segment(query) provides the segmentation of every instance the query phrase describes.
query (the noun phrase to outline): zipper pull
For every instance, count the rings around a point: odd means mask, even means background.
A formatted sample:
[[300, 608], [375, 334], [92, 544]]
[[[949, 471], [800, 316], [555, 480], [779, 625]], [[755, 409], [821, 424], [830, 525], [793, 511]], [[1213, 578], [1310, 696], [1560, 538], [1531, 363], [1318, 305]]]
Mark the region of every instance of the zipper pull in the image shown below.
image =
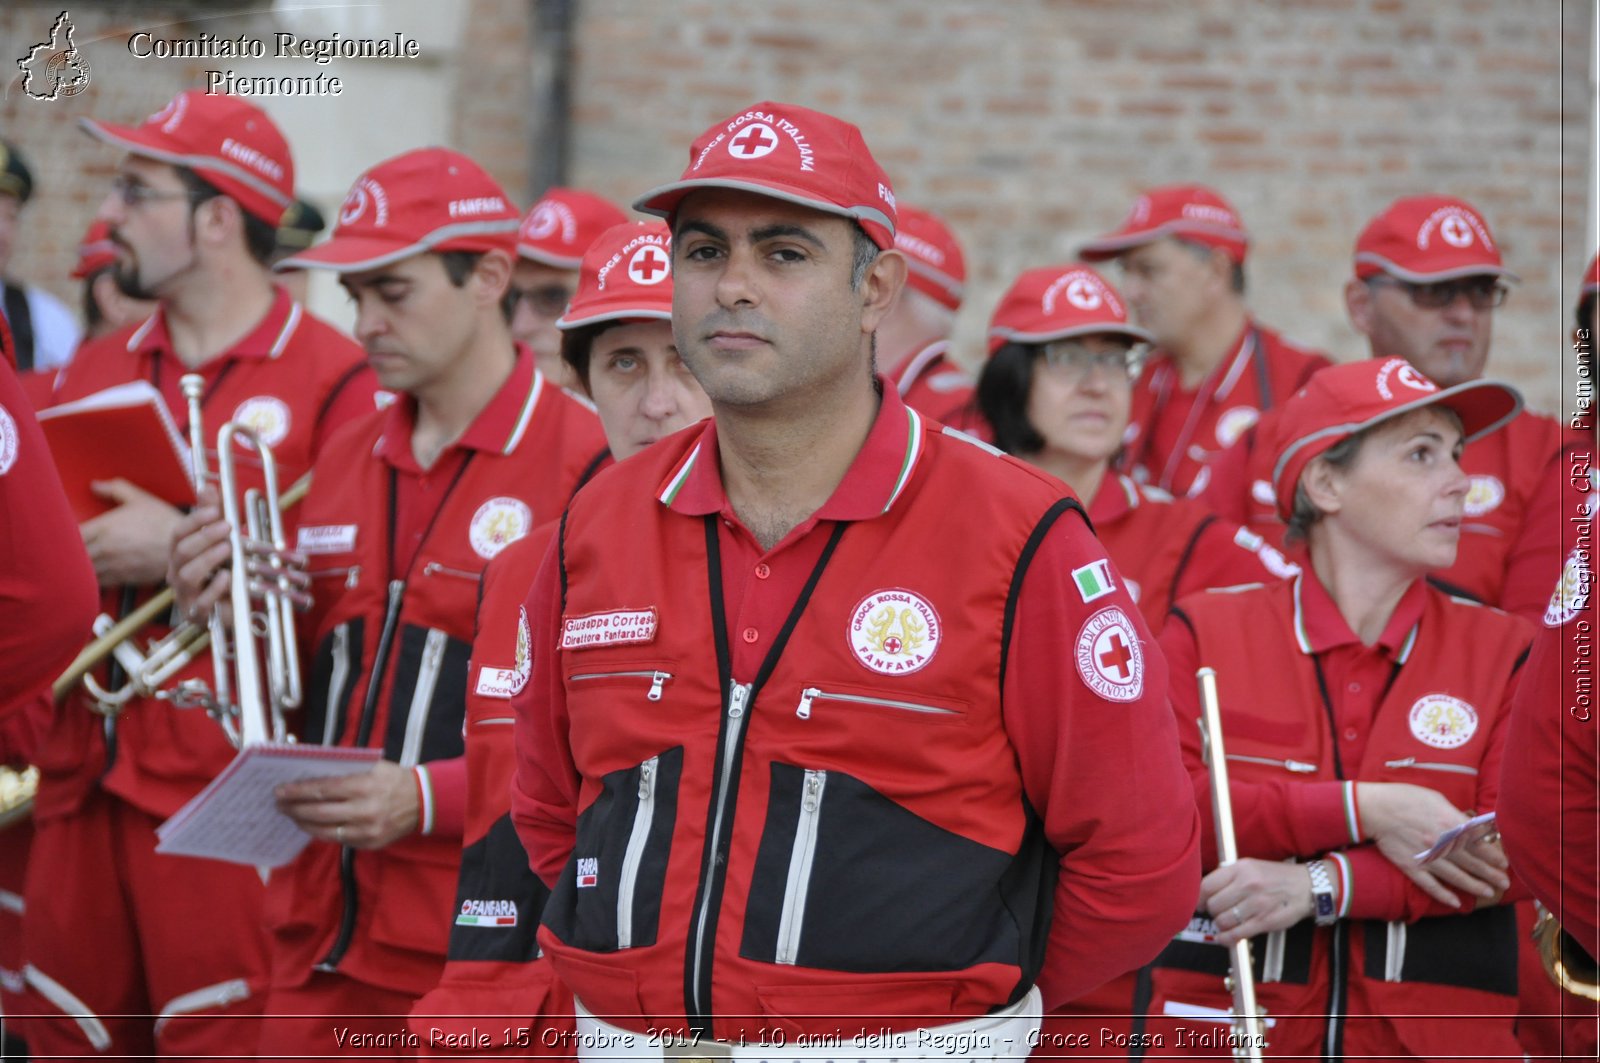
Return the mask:
[[805, 783], [805, 794], [803, 800], [803, 809], [808, 812], [815, 812], [819, 805], [821, 792], [823, 784], [824, 773], [820, 771], [807, 772]]
[[797, 718], [810, 719], [812, 701], [822, 693], [820, 688], [810, 687], [802, 690], [802, 696], [796, 711]]
[[662, 698], [664, 683], [671, 678], [671, 674], [661, 671], [655, 671], [652, 677], [652, 683], [647, 695], [647, 700], [658, 701]]
[[641, 801], [649, 799], [653, 786], [653, 771], [654, 765], [653, 760], [642, 763], [640, 771], [640, 781], [638, 791], [638, 796]]
[[360, 571], [360, 565], [350, 567], [347, 573], [345, 581], [345, 585], [346, 589], [352, 589], [356, 587], [359, 579]]
[[425, 566], [423, 572], [425, 576], [433, 575], [442, 567], [438, 561], [430, 561]]
[[1317, 769], [1316, 765], [1310, 763], [1293, 760], [1287, 760], [1284, 762], [1287, 770], [1298, 773], [1314, 773]]
[[1415, 766], [1416, 760], [1414, 756], [1396, 760], [1385, 761], [1385, 768], [1398, 768]]
[[729, 719], [738, 719], [743, 716], [750, 691], [750, 686], [733, 682], [731, 687], [728, 713]]

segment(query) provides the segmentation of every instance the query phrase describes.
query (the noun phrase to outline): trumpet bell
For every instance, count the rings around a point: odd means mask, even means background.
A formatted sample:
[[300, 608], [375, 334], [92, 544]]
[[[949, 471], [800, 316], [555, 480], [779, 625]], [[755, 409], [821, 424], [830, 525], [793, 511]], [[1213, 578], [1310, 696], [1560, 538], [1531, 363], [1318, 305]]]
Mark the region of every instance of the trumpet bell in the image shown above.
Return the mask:
[[0, 766], [0, 831], [29, 815], [37, 792], [40, 775], [37, 767], [31, 766], [21, 770]]
[[1541, 904], [1538, 909], [1539, 914], [1532, 933], [1544, 969], [1553, 982], [1565, 991], [1591, 1001], [1600, 1001], [1600, 966], [1561, 926], [1558, 920]]

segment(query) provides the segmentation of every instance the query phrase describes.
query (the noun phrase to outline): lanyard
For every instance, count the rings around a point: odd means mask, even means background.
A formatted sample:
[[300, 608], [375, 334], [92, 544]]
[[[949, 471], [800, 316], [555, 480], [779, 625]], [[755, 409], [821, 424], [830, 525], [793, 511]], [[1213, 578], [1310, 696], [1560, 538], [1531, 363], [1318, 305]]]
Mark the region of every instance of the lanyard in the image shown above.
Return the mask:
[[[1159, 477], [1154, 480], [1156, 486], [1170, 491], [1177, 466], [1186, 454], [1203, 412], [1211, 403], [1223, 377], [1223, 366], [1219, 365], [1203, 381]], [[1156, 396], [1138, 445], [1138, 451], [1128, 468], [1146, 465], [1155, 433], [1155, 427], [1160, 420], [1170, 398], [1176, 374], [1170, 366], [1161, 366], [1161, 378], [1154, 385]], [[1263, 411], [1271, 406], [1270, 385], [1257, 327], [1252, 323], [1240, 348], [1248, 348], [1248, 357], [1254, 362]]]
[[[1311, 654], [1319, 690], [1329, 729], [1336, 778], [1343, 780], [1347, 778], [1339, 750], [1339, 738], [1337, 717], [1319, 654]], [[1392, 666], [1389, 676], [1375, 704], [1375, 710], [1381, 707], [1386, 700], [1395, 682], [1402, 667], [1402, 662], [1396, 661]]]
[[[429, 518], [421, 538], [412, 556], [403, 579], [408, 582], [417, 561], [422, 555], [441, 514], [446, 508], [452, 494], [461, 481], [477, 452], [470, 449], [467, 456], [462, 460], [439, 502]], [[398, 518], [398, 484], [399, 470], [391, 465], [389, 469], [387, 511], [388, 516], [387, 539], [386, 573], [390, 581], [398, 577], [395, 571], [396, 541]]]

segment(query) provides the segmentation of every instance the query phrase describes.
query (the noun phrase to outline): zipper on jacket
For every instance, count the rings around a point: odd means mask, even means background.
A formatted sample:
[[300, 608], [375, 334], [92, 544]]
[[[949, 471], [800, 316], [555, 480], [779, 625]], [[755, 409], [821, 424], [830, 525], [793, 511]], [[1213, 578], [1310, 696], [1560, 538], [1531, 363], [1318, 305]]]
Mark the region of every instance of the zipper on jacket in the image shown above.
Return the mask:
[[1390, 769], [1407, 768], [1451, 773], [1475, 776], [1479, 774], [1478, 768], [1472, 766], [1439, 762], [1418, 762], [1415, 757], [1407, 757], [1401, 759], [1385, 761], [1385, 767]]
[[1281, 759], [1239, 754], [1227, 754], [1226, 759], [1230, 761], [1237, 761], [1279, 767], [1294, 773], [1314, 773], [1317, 769], [1316, 764], [1288, 759]]
[[1326, 1060], [1343, 1059], [1342, 1030], [1343, 1014], [1347, 987], [1345, 983], [1348, 923], [1342, 920], [1334, 925], [1329, 955], [1331, 980], [1328, 1008], [1328, 1024], [1326, 1029], [1323, 1055]]
[[701, 974], [707, 958], [705, 934], [709, 916], [710, 898], [715, 891], [708, 885], [716, 878], [718, 850], [728, 802], [731, 777], [742, 734], [747, 701], [752, 686], [731, 681], [725, 738], [722, 754], [723, 765], [714, 796], [715, 811], [712, 831], [707, 841], [705, 875], [707, 883], [699, 910], [695, 915], [692, 967], [696, 1014], [708, 1014], [708, 1002], [700, 999]]
[[801, 699], [796, 711], [797, 718], [806, 719], [811, 718], [813, 702], [817, 700], [838, 701], [892, 708], [931, 715], [960, 715], [954, 710], [912, 702], [861, 695], [826, 692], [816, 687], [809, 687], [802, 690]]
[[632, 948], [633, 912], [636, 881], [653, 820], [654, 808], [655, 781], [659, 757], [652, 757], [641, 764], [637, 803], [633, 824], [625, 851], [619, 881], [618, 904], [618, 950]]
[[427, 634], [407, 716], [407, 721], [399, 761], [401, 767], [412, 768], [420, 761], [422, 743], [448, 640], [446, 633], [438, 629], [430, 629]]
[[817, 828], [827, 772], [820, 770], [807, 770], [805, 774], [799, 817], [790, 860], [779, 927], [775, 963], [795, 965], [800, 939], [805, 907], [817, 842]]
[[[396, 628], [406, 582], [402, 579], [392, 579], [388, 585], [388, 601], [384, 621], [375, 654], [354, 745], [364, 749], [370, 737], [376, 706]], [[314, 970], [333, 972], [349, 948], [356, 921], [356, 885], [353, 866], [355, 850], [345, 845], [340, 854], [340, 877], [343, 906], [340, 926], [333, 944], [323, 958], [314, 965]]]
[[351, 589], [358, 585], [361, 569], [359, 565], [340, 568], [326, 569], [308, 573], [309, 578], [314, 580], [332, 577], [343, 577], [345, 589]]
[[337, 626], [333, 631], [332, 662], [322, 740], [323, 746], [333, 746], [337, 740], [338, 708], [349, 673], [349, 640], [350, 628], [348, 622]]
[[480, 573], [473, 571], [446, 566], [436, 561], [430, 561], [424, 567], [423, 576], [442, 575], [447, 575], [477, 582], [480, 578]]
[[571, 682], [616, 678], [650, 678], [651, 684], [646, 696], [649, 701], [659, 701], [662, 697], [664, 684], [673, 678], [672, 673], [656, 670], [633, 670], [609, 672], [575, 674], [568, 677]]

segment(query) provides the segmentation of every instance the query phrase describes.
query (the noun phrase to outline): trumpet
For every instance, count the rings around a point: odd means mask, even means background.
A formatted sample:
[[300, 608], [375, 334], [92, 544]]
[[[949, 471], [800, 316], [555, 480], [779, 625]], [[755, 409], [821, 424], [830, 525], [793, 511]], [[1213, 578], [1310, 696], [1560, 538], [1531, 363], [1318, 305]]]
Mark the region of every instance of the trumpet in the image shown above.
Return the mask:
[[[1234, 863], [1238, 858], [1215, 673], [1210, 667], [1202, 667], [1196, 672], [1202, 712], [1200, 725], [1208, 767], [1220, 866]], [[1247, 938], [1232, 944], [1230, 952], [1230, 971], [1227, 982], [1232, 998], [1233, 1055], [1235, 1059], [1261, 1061], [1266, 1043], [1266, 1017], [1256, 1001], [1251, 944]]]
[[1552, 982], [1565, 991], [1591, 1001], [1600, 1001], [1600, 964], [1586, 953], [1573, 937], [1565, 932], [1554, 914], [1540, 902], [1537, 906], [1538, 917], [1531, 932], [1543, 967]]

